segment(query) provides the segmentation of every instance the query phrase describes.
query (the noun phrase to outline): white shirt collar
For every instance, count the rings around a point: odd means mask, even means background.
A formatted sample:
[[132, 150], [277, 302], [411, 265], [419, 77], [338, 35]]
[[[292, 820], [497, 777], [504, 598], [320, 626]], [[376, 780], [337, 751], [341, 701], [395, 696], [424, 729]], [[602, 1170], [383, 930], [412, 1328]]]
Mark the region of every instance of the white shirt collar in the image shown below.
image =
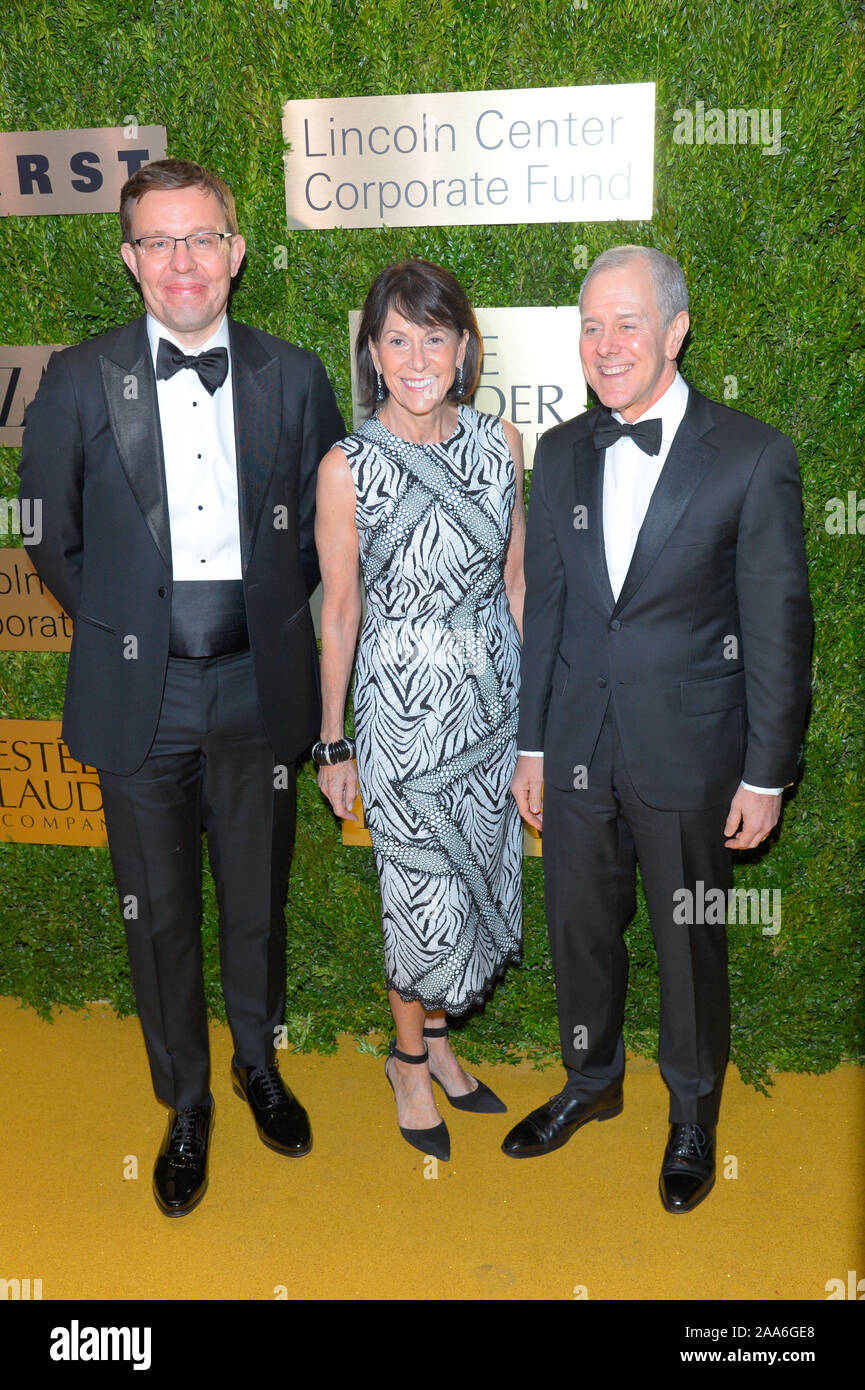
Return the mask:
[[224, 314], [216, 331], [206, 342], [195, 348], [190, 349], [182, 343], [162, 324], [148, 312], [146, 316], [146, 327], [154, 364], [157, 356], [159, 338], [165, 338], [188, 355], [197, 355], [214, 347], [223, 346], [230, 351], [228, 317]]
[[[652, 418], [662, 418], [662, 440], [667, 441], [672, 440], [682, 421], [688, 405], [689, 391], [687, 384], [681, 374], [677, 371], [673, 381], [664, 393], [639, 419]], [[623, 418], [619, 413], [614, 411], [612, 416], [621, 422]]]

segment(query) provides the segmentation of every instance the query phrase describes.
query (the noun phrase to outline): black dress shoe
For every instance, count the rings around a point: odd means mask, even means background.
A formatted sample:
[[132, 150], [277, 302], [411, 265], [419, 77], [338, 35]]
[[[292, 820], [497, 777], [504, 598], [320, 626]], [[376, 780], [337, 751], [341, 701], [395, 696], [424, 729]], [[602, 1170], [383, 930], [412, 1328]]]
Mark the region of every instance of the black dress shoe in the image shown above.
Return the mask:
[[195, 1208], [205, 1194], [208, 1180], [207, 1164], [209, 1140], [212, 1129], [213, 1101], [208, 1106], [187, 1108], [170, 1112], [167, 1131], [154, 1168], [153, 1189], [157, 1205], [166, 1216], [183, 1216]]
[[310, 1122], [306, 1111], [285, 1085], [274, 1062], [265, 1068], [244, 1068], [232, 1062], [231, 1072], [235, 1093], [247, 1101], [253, 1114], [259, 1136], [265, 1145], [276, 1152], [289, 1156], [303, 1156], [310, 1152], [312, 1145]]
[[674, 1213], [690, 1211], [709, 1194], [715, 1182], [715, 1126], [692, 1123], [672, 1124], [660, 1174], [659, 1187], [662, 1204], [667, 1211]]
[[509, 1132], [502, 1145], [502, 1150], [506, 1155], [517, 1158], [530, 1157], [548, 1153], [563, 1146], [580, 1127], [591, 1120], [607, 1120], [621, 1113], [623, 1106], [622, 1093], [610, 1091], [593, 1101], [581, 1100], [563, 1092], [532, 1112]]

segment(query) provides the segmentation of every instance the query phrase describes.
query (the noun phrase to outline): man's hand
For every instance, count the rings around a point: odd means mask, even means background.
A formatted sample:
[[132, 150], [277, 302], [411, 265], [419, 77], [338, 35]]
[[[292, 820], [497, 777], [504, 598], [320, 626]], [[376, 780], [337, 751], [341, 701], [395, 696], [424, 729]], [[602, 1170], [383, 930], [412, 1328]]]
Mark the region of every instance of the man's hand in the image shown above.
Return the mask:
[[318, 771], [318, 782], [321, 790], [330, 803], [335, 813], [339, 818], [357, 822], [359, 818], [351, 811], [357, 795], [358, 785], [355, 764], [351, 758], [345, 761], [320, 767]]
[[521, 817], [540, 832], [542, 828], [542, 814], [543, 756], [519, 756], [511, 785], [511, 791], [516, 800]]
[[724, 834], [732, 838], [725, 839], [725, 846], [733, 849], [744, 850], [756, 847], [766, 838], [777, 823], [780, 815], [782, 799], [781, 795], [770, 795], [750, 791], [740, 785], [733, 798], [724, 829]]

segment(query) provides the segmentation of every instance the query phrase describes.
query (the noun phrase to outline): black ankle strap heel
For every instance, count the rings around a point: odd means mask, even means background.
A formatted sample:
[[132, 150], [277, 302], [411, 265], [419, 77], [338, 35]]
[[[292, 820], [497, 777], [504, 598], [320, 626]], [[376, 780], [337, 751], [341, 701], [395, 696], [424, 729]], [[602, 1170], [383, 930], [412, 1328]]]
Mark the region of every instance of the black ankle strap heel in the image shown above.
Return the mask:
[[[406, 1142], [420, 1151], [443, 1161], [448, 1161], [450, 1156], [450, 1137], [445, 1123], [442, 1119], [437, 1126], [419, 1130], [410, 1129], [399, 1126], [400, 1132]], [[406, 1054], [396, 1047], [396, 1039], [391, 1039], [389, 1046], [388, 1058], [385, 1063], [385, 1075], [396, 1099], [396, 1092], [387, 1070], [387, 1060], [393, 1057], [402, 1062], [413, 1064], [422, 1064], [428, 1060], [428, 1052], [421, 1055]]]
[[[475, 1090], [464, 1095], [453, 1096], [447, 1092], [442, 1082], [438, 1079], [430, 1068], [431, 1078], [443, 1091], [452, 1106], [462, 1111], [479, 1114], [506, 1113], [507, 1107], [485, 1084], [476, 1078], [477, 1085]], [[423, 1030], [423, 1038], [448, 1037], [449, 1030], [446, 1024], [436, 1027], [425, 1026]]]

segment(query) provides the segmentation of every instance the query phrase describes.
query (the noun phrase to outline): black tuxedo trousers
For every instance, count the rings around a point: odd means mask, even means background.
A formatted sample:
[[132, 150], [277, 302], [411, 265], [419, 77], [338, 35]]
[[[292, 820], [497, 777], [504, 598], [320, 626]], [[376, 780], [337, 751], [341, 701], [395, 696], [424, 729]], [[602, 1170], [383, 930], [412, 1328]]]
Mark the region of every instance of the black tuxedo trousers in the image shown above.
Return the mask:
[[639, 862], [656, 950], [660, 985], [658, 1065], [670, 1092], [669, 1121], [716, 1123], [729, 1044], [729, 1002], [726, 926], [674, 922], [675, 892], [700, 880], [706, 887], [727, 890], [731, 882], [730, 853], [724, 846], [722, 833], [730, 802], [699, 811], [671, 812], [651, 808], [637, 795], [623, 754], [614, 701], [611, 696], [592, 761], [577, 787], [565, 791], [551, 785], [545, 788], [543, 833], [547, 924], [555, 976], [561, 1046], [567, 1074], [566, 1090], [580, 1099], [593, 1099], [620, 1087], [626, 1068], [622, 1035], [629, 957], [623, 934], [635, 910], [635, 866]]
[[210, 1088], [208, 1029], [201, 956], [202, 832], [206, 833], [208, 854], [218, 894], [221, 980], [237, 1063], [245, 1067], [266, 1067], [272, 1060], [285, 1005], [285, 905], [295, 823], [295, 765], [277, 767], [259, 712], [251, 654], [244, 652], [211, 659], [169, 659], [159, 723], [150, 755], [136, 773], [126, 776], [100, 772], [110, 851], [124, 921], [130, 965], [156, 1095], [174, 1109], [207, 1104]]

